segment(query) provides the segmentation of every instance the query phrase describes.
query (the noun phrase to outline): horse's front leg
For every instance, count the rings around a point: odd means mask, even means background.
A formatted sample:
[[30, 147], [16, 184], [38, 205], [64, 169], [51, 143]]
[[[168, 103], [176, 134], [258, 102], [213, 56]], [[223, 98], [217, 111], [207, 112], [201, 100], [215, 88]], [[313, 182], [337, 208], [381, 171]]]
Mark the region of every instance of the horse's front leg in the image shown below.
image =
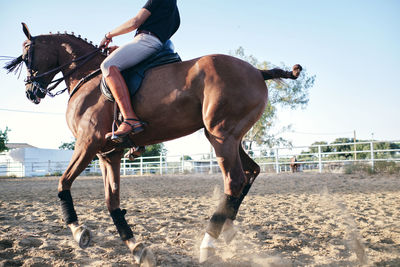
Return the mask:
[[78, 218], [74, 206], [71, 191], [72, 184], [76, 178], [89, 164], [95, 156], [97, 149], [97, 142], [84, 142], [78, 139], [76, 143], [73, 155], [67, 168], [59, 180], [58, 189], [58, 195], [60, 203], [64, 222], [68, 225], [72, 232], [74, 238], [78, 243], [81, 248], [85, 248], [89, 245], [91, 238], [90, 232], [86, 226], [78, 224]]
[[156, 266], [155, 258], [152, 252], [141, 243], [137, 243], [135, 239], [132, 231], [125, 218], [126, 213], [125, 209], [121, 210], [120, 205], [120, 164], [123, 151], [118, 152], [105, 156], [99, 155], [100, 162], [103, 176], [105, 192], [105, 199], [108, 210], [116, 227], [121, 239], [128, 247], [133, 256], [136, 263], [142, 266]]

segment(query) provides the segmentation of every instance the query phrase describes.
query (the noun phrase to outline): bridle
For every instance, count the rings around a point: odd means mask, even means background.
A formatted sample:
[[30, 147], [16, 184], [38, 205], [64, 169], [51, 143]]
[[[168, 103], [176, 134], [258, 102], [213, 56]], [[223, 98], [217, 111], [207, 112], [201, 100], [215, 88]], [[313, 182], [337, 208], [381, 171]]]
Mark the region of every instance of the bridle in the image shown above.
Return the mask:
[[[74, 59], [64, 64], [50, 70], [44, 73], [39, 74], [32, 69], [35, 40], [36, 37], [31, 37], [26, 43], [24, 47], [28, 49], [26, 58], [23, 58], [23, 60], [26, 64], [28, 73], [27, 77], [25, 81], [25, 85], [31, 85], [32, 92], [36, 97], [43, 98], [47, 95], [51, 97], [64, 93], [68, 88], [68, 87], [55, 93], [51, 93], [59, 84], [74, 73], [80, 67], [86, 63], [96, 55], [103, 48], [96, 48], [92, 51], [80, 57]], [[51, 74], [56, 74], [66, 67], [77, 62], [79, 62], [76, 67], [62, 77], [52, 81], [44, 87], [40, 82], [39, 79]], [[94, 72], [82, 79], [86, 81], [88, 76], [93, 76]], [[76, 92], [76, 85], [73, 91], [71, 92]], [[53, 84], [52, 86], [48, 88], [49, 84]], [[96, 70], [95, 72], [97, 73], [100, 71]], [[80, 81], [78, 84], [82, 84]]]

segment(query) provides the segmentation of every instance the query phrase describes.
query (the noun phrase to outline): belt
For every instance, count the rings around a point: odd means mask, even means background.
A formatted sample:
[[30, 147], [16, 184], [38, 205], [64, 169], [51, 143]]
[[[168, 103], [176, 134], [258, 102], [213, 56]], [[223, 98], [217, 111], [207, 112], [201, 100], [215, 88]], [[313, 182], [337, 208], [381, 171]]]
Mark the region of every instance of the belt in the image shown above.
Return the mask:
[[153, 36], [158, 38], [159, 39], [157, 35], [149, 31], [144, 30], [140, 30], [136, 32], [135, 36], [139, 34], [145, 34]]

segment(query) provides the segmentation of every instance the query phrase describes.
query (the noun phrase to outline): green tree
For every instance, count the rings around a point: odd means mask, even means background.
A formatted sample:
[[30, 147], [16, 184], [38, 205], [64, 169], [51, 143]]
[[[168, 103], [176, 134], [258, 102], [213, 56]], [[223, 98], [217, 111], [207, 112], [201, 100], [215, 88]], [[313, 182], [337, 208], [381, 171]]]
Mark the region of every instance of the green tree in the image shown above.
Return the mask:
[[[269, 93], [268, 102], [264, 112], [261, 117], [250, 130], [246, 135], [244, 139], [246, 148], [251, 149], [254, 142], [258, 145], [266, 145], [270, 147], [278, 145], [291, 145], [291, 142], [280, 137], [276, 137], [281, 133], [291, 130], [291, 125], [284, 126], [276, 133], [271, 132], [277, 118], [277, 109], [278, 107], [294, 109], [299, 108], [304, 108], [307, 106], [309, 99], [308, 90], [314, 85], [315, 75], [309, 75], [304, 67], [302, 73], [297, 80], [273, 81], [267, 81], [267, 84]], [[239, 47], [232, 55], [246, 61], [252, 65], [259, 69], [271, 69], [277, 67], [266, 61], [259, 62], [258, 59], [251, 55], [250, 56], [246, 55], [243, 48]], [[282, 64], [281, 69], [292, 69]]]
[[[158, 143], [160, 144], [155, 144], [147, 146], [145, 152], [140, 156], [143, 157], [153, 157], [162, 155], [166, 155], [167, 151], [164, 144], [162, 143]], [[154, 161], [154, 159], [145, 159], [145, 161]]]
[[74, 139], [74, 140], [68, 143], [62, 143], [59, 147], [59, 149], [64, 150], [74, 150], [75, 145], [76, 141], [76, 139]]
[[188, 161], [193, 160], [190, 156], [186, 155], [185, 154], [182, 158], [181, 156], [181, 161], [183, 157], [183, 160]]
[[[346, 144], [346, 145], [338, 145], [332, 146], [332, 152], [337, 152], [341, 154], [336, 154], [335, 158], [338, 159], [344, 158], [347, 159], [354, 157], [354, 154], [352, 153], [351, 152], [354, 152], [354, 146], [351, 144], [347, 144], [345, 143], [353, 143], [354, 141], [353, 139], [349, 138], [337, 138], [330, 144]], [[345, 152], [349, 152], [351, 153], [343, 153]]]
[[7, 145], [8, 141], [8, 132], [10, 131], [8, 127], [6, 127], [4, 131], [0, 130], [0, 152], [7, 151], [8, 151]]
[[146, 150], [142, 155], [143, 157], [160, 156], [161, 154], [165, 155], [167, 151], [163, 143], [158, 143], [160, 144], [155, 144], [147, 146], [146, 145]]
[[321, 153], [325, 153], [332, 152], [332, 151], [331, 147], [327, 144], [329, 143], [325, 141], [317, 141], [312, 143], [309, 149], [310, 151], [310, 153], [319, 153], [319, 149], [318, 146], [322, 147], [321, 148]]
[[[384, 142], [380, 143], [374, 144], [374, 150], [384, 150], [382, 149], [399, 150], [400, 148], [400, 143], [395, 143]], [[383, 157], [385, 157], [384, 153], [388, 153], [392, 156], [396, 156], [395, 155], [400, 153], [398, 152], [392, 151], [390, 152], [378, 152], [377, 155], [378, 158]]]

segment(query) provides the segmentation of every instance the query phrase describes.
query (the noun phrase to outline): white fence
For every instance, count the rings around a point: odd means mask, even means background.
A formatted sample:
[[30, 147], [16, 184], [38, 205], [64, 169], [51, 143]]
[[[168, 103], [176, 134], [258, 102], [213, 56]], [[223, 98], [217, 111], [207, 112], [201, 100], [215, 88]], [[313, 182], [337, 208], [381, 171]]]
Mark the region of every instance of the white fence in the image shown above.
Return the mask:
[[[361, 163], [370, 165], [371, 170], [374, 170], [376, 162], [392, 162], [396, 164], [400, 164], [400, 141], [371, 141], [369, 142], [343, 143], [341, 144], [323, 144], [305, 147], [277, 148], [258, 151], [257, 155], [254, 154], [252, 158], [261, 166], [262, 171], [267, 172], [274, 172], [278, 173], [288, 171], [290, 171], [290, 163], [296, 163], [302, 171], [311, 170], [321, 172], [343, 171], [343, 168], [354, 163]], [[291, 161], [295, 156], [295, 162]]]
[[[378, 162], [394, 162], [394, 164], [400, 164], [400, 141], [372, 141], [370, 142], [363, 142], [339, 144], [324, 144], [312, 146], [267, 148], [254, 151], [248, 151], [251, 156], [260, 166], [262, 172], [273, 173], [277, 173], [290, 171], [291, 158], [296, 157], [295, 163], [299, 165], [301, 171], [311, 171], [322, 172], [341, 171], [346, 165], [350, 165], [354, 163], [361, 163], [368, 164], [373, 170]], [[125, 158], [121, 161], [121, 175], [175, 174], [180, 173], [216, 173], [220, 171], [214, 153], [207, 154], [187, 155], [175, 156], [163, 155], [155, 157], [141, 157], [132, 162]], [[10, 170], [13, 170], [13, 176], [19, 176], [18, 173], [28, 168], [39, 176], [48, 175], [59, 175], [66, 169], [66, 162], [0, 162], [0, 176], [10, 176]], [[100, 175], [99, 161], [93, 161], [88, 168], [86, 168], [82, 175]]]

